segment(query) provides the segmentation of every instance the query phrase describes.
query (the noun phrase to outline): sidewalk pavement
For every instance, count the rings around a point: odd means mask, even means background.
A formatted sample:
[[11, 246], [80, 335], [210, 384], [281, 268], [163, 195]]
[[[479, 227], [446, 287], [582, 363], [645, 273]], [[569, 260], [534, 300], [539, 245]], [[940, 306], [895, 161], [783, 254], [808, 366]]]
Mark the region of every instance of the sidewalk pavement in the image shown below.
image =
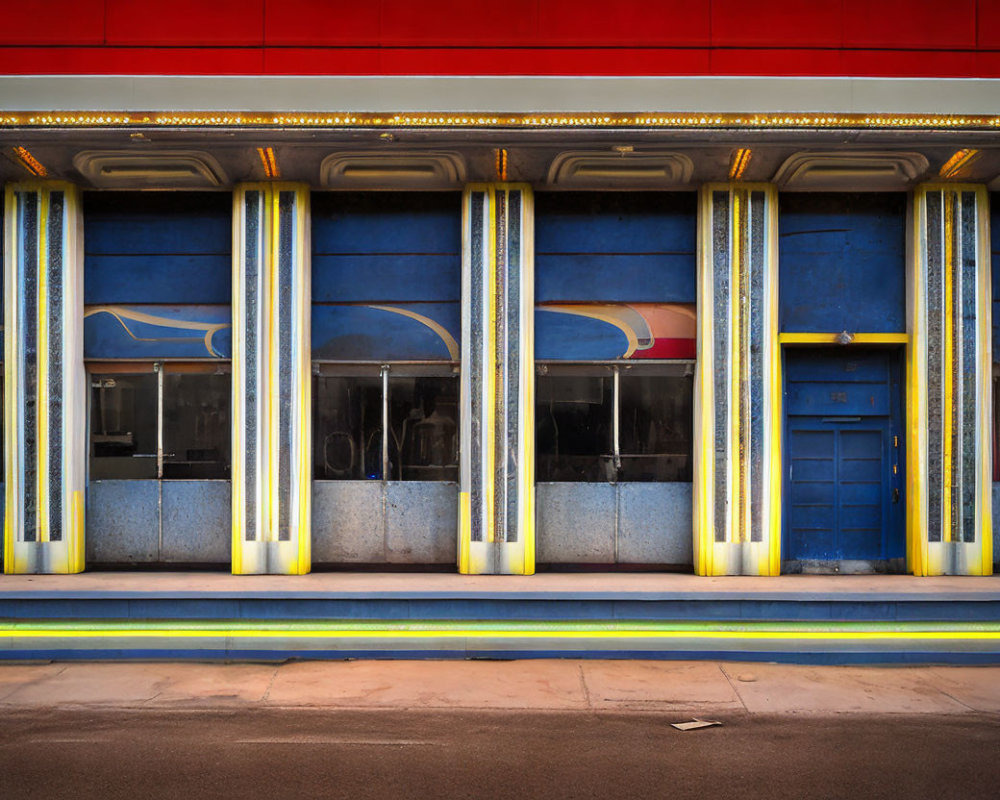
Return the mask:
[[680, 719], [725, 715], [815, 714], [1000, 714], [1000, 667], [874, 667], [793, 665], [761, 663], [565, 659], [502, 661], [374, 661], [290, 662], [280, 664], [163, 662], [0, 664], [0, 714], [11, 711], [144, 709], [229, 710], [281, 708], [308, 708], [332, 710], [490, 710], [665, 713]]

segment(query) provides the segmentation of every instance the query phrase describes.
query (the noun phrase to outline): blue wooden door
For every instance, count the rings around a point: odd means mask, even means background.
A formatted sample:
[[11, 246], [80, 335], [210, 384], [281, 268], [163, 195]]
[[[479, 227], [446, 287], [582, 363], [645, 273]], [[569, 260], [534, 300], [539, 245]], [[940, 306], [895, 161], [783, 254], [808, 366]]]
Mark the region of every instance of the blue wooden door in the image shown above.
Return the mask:
[[784, 543], [784, 560], [805, 561], [879, 561], [904, 557], [901, 420], [902, 411], [899, 354], [891, 350], [787, 350], [785, 358], [785, 407], [786, 411]]

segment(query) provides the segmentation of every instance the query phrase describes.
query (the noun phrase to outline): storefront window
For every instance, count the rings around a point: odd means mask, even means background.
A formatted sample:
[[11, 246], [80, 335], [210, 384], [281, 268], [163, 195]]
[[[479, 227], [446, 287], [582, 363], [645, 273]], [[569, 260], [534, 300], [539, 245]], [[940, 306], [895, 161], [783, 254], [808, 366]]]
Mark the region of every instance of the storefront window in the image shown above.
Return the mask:
[[693, 366], [684, 362], [659, 365], [588, 365], [540, 364], [536, 381], [536, 475], [540, 482], [618, 482], [691, 481]]
[[389, 366], [378, 368], [349, 367], [340, 372], [334, 366], [324, 366], [324, 373], [314, 378], [313, 397], [314, 477], [318, 480], [401, 480], [458, 481], [458, 379], [450, 366], [419, 369]]

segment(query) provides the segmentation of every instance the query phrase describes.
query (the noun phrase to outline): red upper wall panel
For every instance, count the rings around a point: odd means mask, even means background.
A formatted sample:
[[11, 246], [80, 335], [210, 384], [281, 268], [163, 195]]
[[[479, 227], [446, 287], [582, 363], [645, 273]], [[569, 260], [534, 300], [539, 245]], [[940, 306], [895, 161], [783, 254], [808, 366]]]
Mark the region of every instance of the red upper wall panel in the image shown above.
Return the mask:
[[852, 48], [976, 49], [976, 0], [874, 0], [843, 0], [844, 47]]
[[1000, 49], [1000, 3], [995, 0], [979, 0], [976, 22], [977, 26], [977, 46], [981, 49]]
[[131, 0], [21, 0], [0, 26], [0, 71], [10, 73], [256, 74], [455, 74], [624, 75], [801, 75], [994, 77], [1000, 53], [1000, 0], [733, 0], [508, 0], [477, 4], [462, 0], [163, 0], [154, 4]]
[[327, 46], [374, 47], [380, 43], [380, 6], [378, 0], [364, 2], [334, 3], [329, 0], [265, 0], [264, 30], [265, 44], [269, 46]]
[[797, 0], [770, 0], [766, 2], [749, 2], [745, 0], [711, 0], [711, 42], [714, 47], [829, 48], [840, 48], [843, 39], [842, 18], [842, 0], [811, 0], [807, 3]]
[[436, 0], [432, 3], [409, 0], [381, 0], [380, 43], [384, 46], [442, 46], [449, 47], [538, 45], [537, 37], [536, 0], [505, 0], [493, 3], [471, 3], [467, 0]]
[[264, 14], [264, 0], [170, 0], [166, 2], [137, 2], [133, 0], [106, 0], [105, 44], [112, 45], [188, 46], [260, 46], [263, 42]]
[[0, 45], [14, 44], [29, 45], [102, 44], [104, 36], [104, 12], [105, 0], [23, 0], [15, 5], [11, 3], [4, 8], [3, 20], [0, 24]]

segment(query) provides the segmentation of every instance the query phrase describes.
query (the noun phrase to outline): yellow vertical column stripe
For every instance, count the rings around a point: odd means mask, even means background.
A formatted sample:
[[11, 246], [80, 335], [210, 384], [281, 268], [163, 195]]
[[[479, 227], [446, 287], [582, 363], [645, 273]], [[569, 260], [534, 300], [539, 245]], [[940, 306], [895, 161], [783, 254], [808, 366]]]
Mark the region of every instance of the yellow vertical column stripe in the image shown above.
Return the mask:
[[9, 184], [5, 190], [3, 275], [5, 301], [4, 307], [4, 411], [5, 504], [4, 525], [4, 573], [14, 573], [15, 551], [14, 543], [19, 505], [17, 499], [20, 488], [19, 475], [17, 471], [17, 444], [19, 440], [19, 407], [17, 400], [20, 389], [20, 378], [17, 362], [16, 332], [19, 326], [19, 306], [14, 300], [18, 295], [14, 244], [17, 236], [15, 195], [13, 185]]
[[696, 353], [694, 471], [693, 502], [693, 548], [695, 573], [701, 575], [713, 575], [712, 560], [714, 537], [714, 461], [715, 415], [714, 374], [721, 365], [714, 364], [714, 340], [713, 227], [712, 187], [706, 186], [702, 190], [699, 200], [697, 252], [697, 334]]

